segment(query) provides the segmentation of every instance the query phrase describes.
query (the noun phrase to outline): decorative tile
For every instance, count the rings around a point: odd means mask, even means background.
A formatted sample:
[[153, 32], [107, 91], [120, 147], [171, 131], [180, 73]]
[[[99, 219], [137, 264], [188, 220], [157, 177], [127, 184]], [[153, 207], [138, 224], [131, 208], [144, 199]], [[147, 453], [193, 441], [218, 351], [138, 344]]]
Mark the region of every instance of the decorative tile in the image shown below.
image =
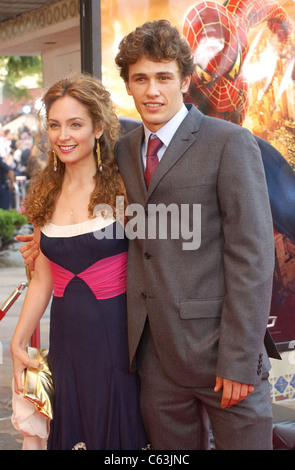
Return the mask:
[[3, 41], [18, 37], [26, 33], [29, 33], [33, 31], [41, 30], [53, 24], [68, 20], [76, 16], [80, 15], [80, 4], [79, 0], [65, 0], [61, 1], [58, 1], [52, 5], [48, 5], [47, 7], [42, 7], [38, 10], [20, 15], [14, 19], [5, 21], [1, 23], [1, 40]]
[[272, 361], [272, 368], [270, 372], [269, 380], [270, 394], [272, 402], [279, 402], [285, 400], [294, 400], [295, 404], [295, 366], [293, 358], [294, 351], [287, 351], [282, 354], [282, 361]]
[[287, 387], [288, 383], [288, 382], [284, 377], [280, 376], [277, 380], [275, 384], [275, 388], [281, 393], [283, 393]]

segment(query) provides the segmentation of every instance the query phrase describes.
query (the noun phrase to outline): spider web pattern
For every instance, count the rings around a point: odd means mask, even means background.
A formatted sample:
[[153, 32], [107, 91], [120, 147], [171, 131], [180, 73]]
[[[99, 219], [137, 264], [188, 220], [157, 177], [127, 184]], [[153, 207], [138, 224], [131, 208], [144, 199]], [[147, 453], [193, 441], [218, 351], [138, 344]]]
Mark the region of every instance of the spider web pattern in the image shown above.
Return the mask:
[[[208, 100], [206, 106], [207, 114], [242, 124], [249, 107], [248, 83], [242, 74], [242, 66], [248, 51], [248, 30], [266, 20], [270, 30], [277, 35], [280, 41], [286, 42], [290, 36], [292, 29], [292, 24], [285, 11], [276, 0], [228, 0], [223, 6], [211, 1], [205, 1], [193, 5], [185, 17], [183, 28], [183, 33], [194, 53], [196, 65], [187, 99], [197, 105]], [[217, 45], [219, 40], [220, 47], [214, 56], [211, 44]], [[208, 43], [207, 56], [209, 61], [203, 62], [206, 55], [204, 49]]]

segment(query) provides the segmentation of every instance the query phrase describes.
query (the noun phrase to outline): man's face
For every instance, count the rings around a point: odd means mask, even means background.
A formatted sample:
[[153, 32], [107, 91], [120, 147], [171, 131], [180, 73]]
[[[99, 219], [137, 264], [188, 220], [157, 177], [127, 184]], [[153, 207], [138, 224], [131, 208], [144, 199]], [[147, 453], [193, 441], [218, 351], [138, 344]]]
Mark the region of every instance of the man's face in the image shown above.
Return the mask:
[[165, 125], [181, 108], [183, 101], [183, 95], [188, 89], [190, 81], [190, 76], [185, 77], [184, 80], [181, 79], [179, 69], [176, 60], [161, 62], [156, 62], [142, 56], [136, 63], [129, 66], [129, 79], [126, 87], [128, 94], [133, 97], [136, 108], [140, 115], [143, 122], [150, 131], [155, 132]]

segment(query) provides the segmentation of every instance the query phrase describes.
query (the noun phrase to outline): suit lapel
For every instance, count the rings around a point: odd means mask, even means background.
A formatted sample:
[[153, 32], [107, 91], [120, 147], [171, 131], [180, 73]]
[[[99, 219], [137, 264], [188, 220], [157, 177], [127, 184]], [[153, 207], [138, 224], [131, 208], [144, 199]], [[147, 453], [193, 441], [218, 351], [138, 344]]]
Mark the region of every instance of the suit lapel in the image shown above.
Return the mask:
[[129, 142], [129, 146], [128, 153], [131, 158], [130, 164], [127, 168], [124, 164], [120, 170], [121, 172], [125, 183], [128, 187], [129, 191], [133, 192], [131, 188], [136, 188], [136, 196], [135, 201], [143, 206], [145, 204], [147, 189], [146, 184], [144, 178], [144, 171], [142, 159], [142, 145], [144, 134], [143, 127], [142, 125], [132, 131], [132, 137]]
[[146, 184], [144, 178], [144, 170], [142, 158], [142, 145], [144, 136], [143, 127], [142, 125], [138, 130], [137, 135], [134, 140], [134, 146], [136, 146], [136, 150], [131, 154], [135, 157], [133, 162], [134, 166], [134, 170], [136, 171], [138, 181], [142, 192], [143, 189], [145, 193], [146, 191]]

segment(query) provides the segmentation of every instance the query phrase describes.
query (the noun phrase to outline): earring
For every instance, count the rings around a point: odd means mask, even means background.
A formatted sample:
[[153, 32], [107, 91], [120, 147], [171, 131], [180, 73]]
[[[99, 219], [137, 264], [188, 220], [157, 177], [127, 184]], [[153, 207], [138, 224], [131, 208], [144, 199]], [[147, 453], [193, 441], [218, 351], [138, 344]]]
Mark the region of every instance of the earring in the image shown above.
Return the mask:
[[53, 150], [53, 167], [54, 171], [57, 171], [57, 157], [55, 152]]
[[97, 140], [96, 147], [97, 158], [98, 168], [101, 173], [103, 169], [102, 164], [100, 152], [100, 147], [99, 140]]

